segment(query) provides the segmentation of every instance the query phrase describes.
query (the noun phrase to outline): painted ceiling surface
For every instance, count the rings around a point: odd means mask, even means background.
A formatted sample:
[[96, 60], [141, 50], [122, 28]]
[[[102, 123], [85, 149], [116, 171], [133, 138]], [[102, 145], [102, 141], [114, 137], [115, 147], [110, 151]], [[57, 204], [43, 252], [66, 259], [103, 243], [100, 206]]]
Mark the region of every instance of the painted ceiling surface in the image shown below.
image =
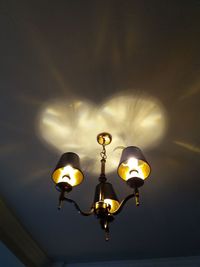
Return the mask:
[[[200, 149], [200, 1], [194, 1], [63, 1], [20, 1], [3, 0], [0, 4], [0, 26], [1, 30], [0, 53], [1, 62], [0, 67], [1, 112], [0, 165], [1, 171], [0, 194], [22, 223], [45, 252], [54, 260], [72, 262], [200, 255], [200, 212], [199, 181]], [[118, 176], [116, 171], [120, 153], [119, 146], [137, 145], [142, 148], [152, 168], [151, 175], [141, 190], [141, 206], [137, 209], [131, 200], [127, 206], [111, 225], [111, 240], [105, 244], [103, 233], [94, 217], [82, 217], [66, 202], [61, 212], [57, 210], [58, 195], [51, 179], [51, 173], [60, 155], [67, 151], [73, 151], [79, 154], [85, 176], [84, 182], [70, 193], [86, 211], [92, 202], [99, 171], [99, 154], [101, 149], [96, 142], [96, 135], [103, 131], [109, 131], [113, 136], [113, 143], [108, 149], [108, 164], [107, 168], [109, 181], [113, 183], [120, 198], [129, 194], [130, 190]]]

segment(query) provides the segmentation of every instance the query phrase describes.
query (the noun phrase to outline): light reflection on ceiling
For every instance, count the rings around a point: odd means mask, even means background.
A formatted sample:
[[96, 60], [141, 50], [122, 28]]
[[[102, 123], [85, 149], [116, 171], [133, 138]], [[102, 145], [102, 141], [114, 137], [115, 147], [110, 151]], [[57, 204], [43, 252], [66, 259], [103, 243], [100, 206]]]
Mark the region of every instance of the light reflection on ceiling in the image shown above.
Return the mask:
[[186, 142], [175, 140], [174, 143], [192, 152], [199, 153], [200, 153], [200, 147], [194, 145]]
[[117, 166], [121, 152], [122, 147], [133, 145], [143, 148], [148, 148], [157, 145], [161, 140], [165, 134], [167, 121], [164, 109], [160, 103], [154, 98], [145, 95], [141, 96], [131, 94], [127, 95], [121, 95], [113, 96], [100, 106], [95, 105], [90, 102], [78, 99], [68, 100], [61, 100], [49, 101], [40, 112], [38, 123], [39, 133], [42, 138], [61, 153], [72, 151], [76, 153], [80, 156], [83, 170], [95, 173], [99, 171], [99, 155], [101, 148], [96, 141], [97, 134], [104, 131], [111, 133], [113, 137], [112, 143], [107, 148], [108, 157], [107, 172], [112, 172]]

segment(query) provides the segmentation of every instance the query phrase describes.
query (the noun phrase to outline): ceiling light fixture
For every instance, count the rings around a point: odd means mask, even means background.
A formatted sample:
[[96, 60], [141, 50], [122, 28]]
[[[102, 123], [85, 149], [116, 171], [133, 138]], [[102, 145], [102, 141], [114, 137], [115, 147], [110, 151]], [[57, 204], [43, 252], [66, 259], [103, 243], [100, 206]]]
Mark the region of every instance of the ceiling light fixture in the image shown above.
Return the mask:
[[123, 149], [118, 168], [118, 174], [122, 179], [126, 181], [127, 185], [133, 189], [133, 193], [129, 195], [120, 202], [119, 202], [111, 183], [107, 182], [105, 171], [105, 166], [107, 157], [106, 152], [106, 146], [110, 144], [112, 140], [111, 134], [105, 132], [99, 134], [97, 137], [97, 141], [103, 148], [100, 154], [101, 158], [101, 172], [99, 178], [99, 183], [96, 187], [94, 199], [90, 212], [83, 212], [75, 201], [66, 197], [66, 193], [70, 192], [72, 188], [80, 184], [83, 180], [84, 176], [80, 168], [80, 160], [78, 155], [72, 152], [68, 152], [63, 154], [58, 162], [56, 167], [53, 172], [52, 177], [58, 191], [60, 191], [59, 204], [59, 209], [61, 208], [63, 201], [73, 203], [78, 212], [84, 216], [88, 216], [93, 214], [99, 219], [101, 227], [105, 232], [105, 239], [109, 241], [109, 224], [113, 221], [115, 216], [120, 212], [128, 200], [135, 197], [136, 206], [139, 206], [139, 192], [138, 188], [144, 184], [144, 180], [150, 175], [150, 166], [139, 148], [134, 146], [130, 146]]

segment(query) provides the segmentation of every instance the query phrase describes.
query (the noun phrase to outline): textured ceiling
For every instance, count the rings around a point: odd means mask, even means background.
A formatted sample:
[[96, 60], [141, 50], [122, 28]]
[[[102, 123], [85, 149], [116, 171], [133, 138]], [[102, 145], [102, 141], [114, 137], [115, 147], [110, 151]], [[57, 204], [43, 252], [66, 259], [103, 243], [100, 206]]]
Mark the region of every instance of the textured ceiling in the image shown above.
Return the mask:
[[[64, 1], [16, 1], [7, 0], [1, 1], [0, 16], [1, 47], [0, 82], [1, 96], [0, 114], [1, 118], [0, 159], [1, 176], [0, 183], [0, 194], [45, 252], [54, 260], [72, 262], [182, 256], [199, 255], [200, 220], [199, 175], [200, 153], [200, 77], [200, 1], [194, 1]], [[113, 137], [121, 132], [115, 129], [134, 129], [134, 131], [125, 131], [123, 142], [127, 139], [133, 146], [138, 139], [152, 167], [152, 172], [141, 191], [142, 205], [138, 208], [130, 201], [125, 210], [119, 215], [111, 226], [111, 240], [105, 244], [103, 233], [94, 217], [83, 218], [67, 203], [59, 213], [56, 208], [58, 195], [50, 178], [53, 169], [62, 150], [62, 142], [61, 135], [54, 135], [45, 128], [45, 133], [41, 129], [41, 118], [44, 114], [45, 108], [57, 104], [58, 110], [65, 111], [72, 101], [83, 101], [87, 108], [91, 105], [101, 112], [103, 103], [116, 99], [119, 95], [137, 99], [139, 108], [134, 109], [127, 116], [127, 121], [115, 122], [109, 129], [113, 129]], [[90, 208], [98, 175], [87, 170], [84, 183], [71, 193], [84, 209]], [[158, 104], [159, 121], [154, 120], [152, 128], [136, 131], [138, 127], [128, 128], [131, 122], [137, 122], [138, 115], [145, 121], [149, 114], [143, 110], [144, 99]], [[79, 153], [91, 151], [95, 145], [98, 153], [98, 144], [94, 144], [89, 151], [90, 143], [80, 142], [81, 134], [88, 132], [95, 138], [97, 129], [94, 112], [90, 112], [90, 125], [87, 118], [82, 118], [82, 131], [76, 132]], [[108, 175], [121, 199], [131, 191], [117, 176], [116, 170]], [[72, 151], [70, 133], [63, 145], [67, 152], [68, 145]], [[71, 137], [74, 142], [74, 129], [79, 129], [75, 122], [71, 128]], [[66, 119], [66, 125], [57, 123], [55, 127], [68, 127], [69, 119], [63, 118], [61, 122]], [[164, 122], [162, 136], [155, 140], [160, 128]], [[73, 113], [69, 120], [76, 120]], [[50, 143], [47, 134], [51, 135]], [[144, 141], [144, 147], [142, 144], [141, 135]], [[126, 104], [122, 101], [121, 108]]]

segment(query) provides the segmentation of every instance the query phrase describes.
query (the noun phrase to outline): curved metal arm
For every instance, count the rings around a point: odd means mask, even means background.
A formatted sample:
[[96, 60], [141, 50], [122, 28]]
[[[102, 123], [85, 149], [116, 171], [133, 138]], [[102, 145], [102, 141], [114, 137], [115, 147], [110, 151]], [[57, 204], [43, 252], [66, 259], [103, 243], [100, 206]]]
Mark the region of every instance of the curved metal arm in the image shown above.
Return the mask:
[[135, 197], [135, 194], [131, 194], [129, 195], [124, 199], [122, 200], [118, 208], [115, 212], [112, 213], [112, 215], [116, 215], [121, 212], [121, 211], [128, 200]]
[[75, 207], [81, 215], [86, 216], [91, 216], [89, 215], [93, 214], [94, 210], [93, 206], [89, 212], [83, 212], [75, 201], [71, 199], [65, 197], [62, 199], [68, 202], [73, 203]]

